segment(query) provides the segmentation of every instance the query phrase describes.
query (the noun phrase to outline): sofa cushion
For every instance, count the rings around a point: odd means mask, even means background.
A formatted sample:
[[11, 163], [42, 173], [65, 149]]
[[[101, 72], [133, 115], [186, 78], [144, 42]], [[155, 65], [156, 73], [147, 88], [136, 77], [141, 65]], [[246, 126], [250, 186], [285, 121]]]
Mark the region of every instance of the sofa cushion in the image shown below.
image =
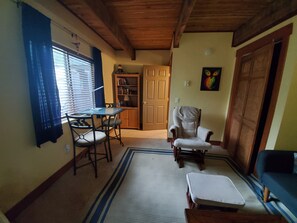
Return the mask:
[[281, 200], [284, 205], [291, 210], [294, 215], [297, 215], [297, 184], [297, 175], [293, 174], [281, 173], [265, 172], [262, 177], [262, 181], [265, 186], [267, 185], [268, 189], [280, 200]]

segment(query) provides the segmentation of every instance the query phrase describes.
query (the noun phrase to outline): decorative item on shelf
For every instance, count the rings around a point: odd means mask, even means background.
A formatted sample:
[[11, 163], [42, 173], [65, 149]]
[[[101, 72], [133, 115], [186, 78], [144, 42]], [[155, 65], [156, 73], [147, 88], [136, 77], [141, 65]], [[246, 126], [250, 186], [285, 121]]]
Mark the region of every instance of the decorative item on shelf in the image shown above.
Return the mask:
[[118, 94], [123, 94], [123, 88], [121, 87], [119, 87], [118, 92]]
[[117, 67], [117, 70], [115, 72], [116, 74], [120, 74], [125, 73], [123, 69], [121, 64], [120, 63]]
[[129, 101], [128, 91], [126, 95], [125, 93], [124, 99], [124, 103], [126, 107], [127, 105], [128, 107]]
[[118, 81], [118, 86], [123, 85], [127, 85], [127, 80], [124, 78], [119, 78]]
[[129, 101], [129, 96], [126, 94], [124, 97], [124, 101], [127, 101], [125, 102]]

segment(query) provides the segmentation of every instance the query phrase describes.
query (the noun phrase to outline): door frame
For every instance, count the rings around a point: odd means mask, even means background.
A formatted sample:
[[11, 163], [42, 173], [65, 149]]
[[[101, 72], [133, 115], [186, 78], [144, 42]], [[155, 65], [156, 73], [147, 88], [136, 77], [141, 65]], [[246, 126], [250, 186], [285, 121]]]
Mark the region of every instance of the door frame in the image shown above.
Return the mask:
[[286, 59], [287, 49], [288, 47], [289, 37], [292, 33], [293, 25], [292, 23], [271, 33], [242, 48], [237, 50], [236, 55], [236, 60], [232, 85], [230, 100], [226, 122], [224, 134], [223, 146], [228, 145], [229, 133], [231, 124], [232, 110], [235, 100], [238, 84], [238, 77], [240, 69], [241, 59], [242, 56], [251, 53], [267, 44], [271, 43], [282, 42], [282, 47], [280, 53], [277, 70], [276, 71], [275, 82], [274, 82], [272, 95], [269, 107], [266, 121], [264, 125], [264, 129], [262, 135], [259, 150], [260, 151], [265, 149], [269, 134], [275, 110], [276, 104], [278, 97], [280, 85], [282, 78], [283, 71]]

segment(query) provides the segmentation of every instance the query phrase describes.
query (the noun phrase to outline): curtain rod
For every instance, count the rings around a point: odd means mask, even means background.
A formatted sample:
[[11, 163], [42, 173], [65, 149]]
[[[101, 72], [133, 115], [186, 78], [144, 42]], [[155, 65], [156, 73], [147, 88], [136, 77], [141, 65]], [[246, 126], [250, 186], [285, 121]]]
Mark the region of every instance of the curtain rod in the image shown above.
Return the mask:
[[20, 4], [21, 6], [22, 0], [9, 0], [16, 4], [19, 9]]
[[72, 35], [72, 37], [76, 36], [79, 39], [83, 42], [84, 42], [90, 46], [91, 47], [93, 47], [93, 45], [86, 40], [84, 39], [80, 36], [74, 32], [72, 31], [68, 28], [67, 28], [54, 20], [51, 19], [51, 23], [63, 31], [71, 35]]
[[[87, 44], [91, 47], [94, 47], [94, 45], [90, 43], [74, 32], [67, 28], [51, 18], [48, 19], [50, 19], [52, 24], [69, 34], [73, 36], [71, 37], [76, 37]], [[9, 0], [12, 2], [16, 4], [18, 8], [20, 7], [23, 2], [23, 0]]]

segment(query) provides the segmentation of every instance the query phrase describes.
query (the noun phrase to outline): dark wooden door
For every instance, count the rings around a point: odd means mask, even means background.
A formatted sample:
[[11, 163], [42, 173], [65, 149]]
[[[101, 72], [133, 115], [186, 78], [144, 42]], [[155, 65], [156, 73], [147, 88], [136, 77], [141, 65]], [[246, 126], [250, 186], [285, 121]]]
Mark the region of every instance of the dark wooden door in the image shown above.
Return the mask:
[[261, 48], [247, 55], [245, 55], [238, 59], [240, 60], [236, 85], [236, 91], [230, 119], [229, 137], [227, 147], [231, 155], [233, 155], [234, 159], [245, 172], [249, 172], [250, 163], [257, 132], [259, 123], [259, 119], [261, 112], [266, 90], [267, 83], [269, 75], [271, 62], [273, 53], [274, 44], [267, 44]]
[[237, 89], [234, 101], [234, 105], [232, 111], [232, 115], [230, 125], [230, 131], [228, 142], [228, 150], [231, 155], [234, 156], [237, 146], [238, 138], [241, 130], [242, 120], [243, 115], [245, 106], [246, 99], [248, 88], [248, 79], [252, 64], [252, 55], [248, 55], [241, 58], [240, 57], [241, 62], [240, 69], [238, 76]]

